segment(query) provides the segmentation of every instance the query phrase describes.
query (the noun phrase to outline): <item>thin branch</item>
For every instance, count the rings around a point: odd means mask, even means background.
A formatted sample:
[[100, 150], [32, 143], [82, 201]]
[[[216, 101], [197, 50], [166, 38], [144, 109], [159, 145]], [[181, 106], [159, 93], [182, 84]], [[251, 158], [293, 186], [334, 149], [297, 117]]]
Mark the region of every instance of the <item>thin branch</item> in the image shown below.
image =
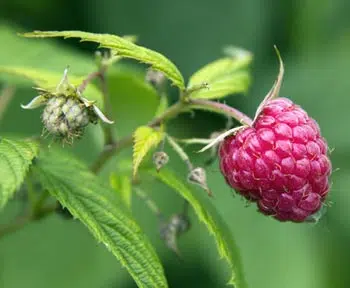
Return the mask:
[[85, 78], [78, 88], [78, 91], [81, 93], [83, 93], [85, 90], [88, 84], [90, 83], [97, 78], [100, 78], [101, 72], [101, 70], [90, 73], [86, 78]]
[[184, 150], [182, 148], [173, 138], [168, 135], [167, 134], [166, 138], [168, 141], [168, 142], [170, 145], [179, 156], [186, 164], [188, 166], [188, 170], [191, 171], [193, 168], [193, 166], [188, 156]]
[[0, 122], [3, 117], [4, 113], [6, 110], [15, 93], [15, 88], [12, 86], [8, 86], [3, 89], [0, 96]]
[[207, 109], [223, 114], [227, 115], [235, 119], [242, 124], [249, 126], [251, 126], [253, 122], [253, 120], [249, 117], [240, 111], [234, 108], [227, 105], [221, 103], [208, 100], [200, 99], [190, 99], [190, 103], [194, 106], [193, 108], [203, 109]]

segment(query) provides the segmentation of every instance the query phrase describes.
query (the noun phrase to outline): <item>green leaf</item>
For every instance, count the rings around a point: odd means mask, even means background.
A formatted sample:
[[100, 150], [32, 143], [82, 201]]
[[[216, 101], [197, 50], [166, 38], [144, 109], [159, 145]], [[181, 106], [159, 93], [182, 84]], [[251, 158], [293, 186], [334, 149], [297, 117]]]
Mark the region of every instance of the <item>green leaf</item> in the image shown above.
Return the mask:
[[[234, 93], [246, 92], [250, 83], [250, 75], [247, 69], [252, 60], [252, 54], [246, 51], [237, 49], [235, 53], [231, 53], [233, 57], [227, 57], [219, 59], [205, 66], [191, 76], [188, 85], [188, 90], [192, 89], [196, 90], [191, 93], [191, 98], [214, 99], [221, 98]], [[208, 83], [209, 89], [194, 89], [194, 87], [199, 87], [204, 83]]]
[[116, 191], [118, 196], [122, 201], [127, 208], [130, 209], [131, 207], [131, 196], [132, 198], [131, 182], [129, 177], [125, 175], [117, 175], [116, 173], [112, 173], [110, 176], [110, 184], [112, 188]]
[[154, 250], [139, 227], [131, 217], [128, 212], [118, 198], [113, 190], [100, 183], [97, 177], [93, 174], [82, 164], [70, 156], [51, 151], [41, 154], [37, 160], [36, 165], [33, 165], [33, 171], [40, 181], [43, 186], [65, 207], [67, 207], [71, 214], [85, 224], [97, 240], [105, 245], [129, 272], [139, 287], [168, 287], [164, 272], [159, 260]]
[[29, 33], [24, 33], [23, 36], [28, 37], [37, 37], [41, 38], [50, 37], [79, 38], [83, 41], [87, 41], [99, 43], [101, 47], [108, 48], [116, 52], [121, 56], [138, 60], [147, 64], [151, 65], [153, 69], [163, 72], [172, 82], [182, 90], [185, 88], [183, 77], [175, 65], [171, 61], [161, 54], [133, 43], [119, 36], [107, 34], [97, 34], [78, 31], [36, 31]]
[[191, 98], [204, 99], [217, 99], [225, 97], [232, 94], [238, 93], [242, 93], [246, 92], [249, 87], [250, 83], [250, 77], [249, 73], [245, 71], [241, 71], [233, 74], [234, 75], [227, 76], [211, 82], [208, 82], [208, 88], [200, 89], [191, 93], [190, 96]]
[[157, 173], [153, 171], [148, 171], [152, 176], [158, 179], [173, 189], [189, 202], [197, 215], [200, 221], [204, 223], [211, 234], [214, 236], [220, 257], [224, 258], [227, 262], [232, 272], [232, 275], [228, 283], [238, 288], [247, 287], [244, 277], [238, 248], [229, 232], [229, 230], [224, 222], [211, 204], [211, 203], [203, 201], [190, 190], [187, 185], [177, 178], [175, 174], [168, 170], [165, 169]]
[[134, 140], [133, 153], [133, 176], [135, 177], [137, 173], [138, 168], [141, 163], [143, 159], [149, 151], [152, 148], [158, 145], [162, 141], [164, 134], [162, 131], [156, 130], [147, 126], [142, 126], [137, 128], [133, 136]]
[[29, 140], [18, 140], [1, 138], [0, 141], [0, 203], [0, 209], [2, 209], [10, 198], [23, 182], [27, 171], [33, 160], [37, 155], [39, 148], [37, 143], [33, 141]]
[[[10, 74], [21, 77], [31, 81], [35, 83], [39, 87], [54, 92], [61, 79], [62, 79], [63, 73], [59, 73], [37, 69], [35, 69], [24, 67], [0, 66], [0, 77], [2, 73]], [[102, 107], [103, 101], [101, 92], [93, 85], [88, 85], [84, 93], [84, 97], [91, 101], [95, 100], [98, 106]], [[85, 77], [80, 77], [69, 74], [68, 77], [70, 83], [77, 87], [81, 84]]]
[[188, 85], [190, 87], [200, 84], [204, 82], [212, 82], [243, 69], [247, 68], [250, 64], [252, 60], [252, 54], [246, 50], [237, 49], [235, 53], [231, 53], [230, 57], [221, 58], [208, 64], [193, 74], [190, 78]]

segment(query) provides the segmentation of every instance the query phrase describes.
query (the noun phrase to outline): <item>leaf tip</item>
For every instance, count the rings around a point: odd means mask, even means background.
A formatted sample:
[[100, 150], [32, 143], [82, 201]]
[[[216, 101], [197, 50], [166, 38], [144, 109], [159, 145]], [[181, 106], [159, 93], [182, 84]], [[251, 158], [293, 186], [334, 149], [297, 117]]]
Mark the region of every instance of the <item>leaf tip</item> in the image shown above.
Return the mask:
[[27, 104], [26, 105], [20, 104], [22, 109], [34, 109], [39, 107], [45, 104], [46, 102], [46, 100], [44, 96], [41, 95], [34, 98]]

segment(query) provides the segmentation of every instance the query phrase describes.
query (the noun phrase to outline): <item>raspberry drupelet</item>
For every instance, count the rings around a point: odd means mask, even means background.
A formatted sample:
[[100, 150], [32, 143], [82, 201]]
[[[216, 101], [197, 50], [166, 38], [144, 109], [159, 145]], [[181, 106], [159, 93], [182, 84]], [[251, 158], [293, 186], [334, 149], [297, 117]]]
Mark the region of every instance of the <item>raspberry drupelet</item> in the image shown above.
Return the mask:
[[225, 138], [220, 147], [219, 153], [221, 170], [228, 184], [247, 199], [256, 203], [260, 212], [272, 216], [281, 221], [303, 222], [310, 216], [318, 211], [321, 207], [329, 190], [329, 177], [331, 173], [331, 163], [327, 155], [328, 148], [325, 139], [321, 136], [319, 126], [302, 108], [285, 98], [277, 98], [267, 102], [252, 127], [244, 127], [235, 134]]

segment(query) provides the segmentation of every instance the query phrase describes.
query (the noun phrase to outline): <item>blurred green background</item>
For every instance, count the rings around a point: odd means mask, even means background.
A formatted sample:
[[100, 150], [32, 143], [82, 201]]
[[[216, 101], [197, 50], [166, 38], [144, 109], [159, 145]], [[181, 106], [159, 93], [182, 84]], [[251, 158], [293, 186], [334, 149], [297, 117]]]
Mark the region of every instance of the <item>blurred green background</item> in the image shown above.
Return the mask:
[[[247, 96], [235, 96], [227, 99], [228, 103], [251, 115], [274, 81], [278, 67], [273, 45], [278, 45], [285, 63], [286, 73], [281, 94], [301, 105], [319, 122], [322, 132], [334, 150], [331, 155], [334, 169], [339, 168], [332, 176], [333, 185], [330, 195], [333, 205], [318, 225], [281, 223], [258, 214], [254, 205], [247, 208], [239, 197], [234, 197], [219, 172], [217, 163], [210, 167], [208, 181], [215, 195], [214, 204], [229, 225], [240, 249], [247, 280], [251, 288], [333, 288], [350, 286], [350, 170], [350, 134], [349, 130], [350, 84], [350, 1], [314, 0], [305, 1], [209, 0], [176, 1], [162, 0], [147, 1], [143, 0], [30, 0], [0, 0], [0, 65], [25, 65], [62, 71], [68, 63], [74, 73], [89, 73], [93, 66], [91, 55], [95, 46], [71, 41], [28, 40], [28, 45], [18, 46], [15, 31], [46, 30], [83, 30], [92, 32], [139, 35], [139, 43], [163, 53], [175, 63], [186, 77], [207, 63], [221, 56], [223, 46], [231, 44], [243, 47], [254, 53], [253, 84]], [[84, 227], [75, 221], [68, 221], [56, 215], [29, 226], [0, 240], [0, 288], [37, 288], [48, 287], [83, 288], [136, 287], [132, 280], [105, 248], [97, 244]], [[154, 244], [164, 264], [170, 287], [224, 287], [228, 276], [224, 263], [218, 259], [213, 240], [192, 214], [193, 228], [181, 239], [179, 245], [185, 260], [180, 261], [166, 249], [157, 234], [157, 221], [138, 199], [134, 199], [135, 216]], [[132, 72], [127, 75], [116, 70], [111, 88], [118, 92], [115, 100], [117, 118], [123, 119], [119, 134], [130, 133], [132, 128], [146, 121], [155, 109], [157, 100], [153, 92], [147, 91]], [[18, 106], [36, 95], [29, 84], [16, 90], [16, 96], [0, 123], [0, 133], [39, 134], [41, 130], [39, 112], [22, 111]], [[172, 129], [179, 136], [208, 136], [212, 130], [223, 127], [225, 119], [211, 114], [196, 113], [194, 119], [187, 115], [173, 122]], [[149, 185], [148, 191], [167, 215], [171, 215], [181, 208], [181, 200], [163, 185]], [[91, 162], [101, 145], [97, 127], [72, 150], [86, 162]], [[19, 195], [0, 216], [0, 224], [11, 220], [23, 205]], [[174, 160], [172, 165], [179, 170], [184, 170], [182, 165]], [[206, 159], [197, 156], [196, 160], [199, 165]], [[135, 113], [126, 113], [127, 109], [134, 109]], [[63, 47], [63, 53], [57, 46]]]

